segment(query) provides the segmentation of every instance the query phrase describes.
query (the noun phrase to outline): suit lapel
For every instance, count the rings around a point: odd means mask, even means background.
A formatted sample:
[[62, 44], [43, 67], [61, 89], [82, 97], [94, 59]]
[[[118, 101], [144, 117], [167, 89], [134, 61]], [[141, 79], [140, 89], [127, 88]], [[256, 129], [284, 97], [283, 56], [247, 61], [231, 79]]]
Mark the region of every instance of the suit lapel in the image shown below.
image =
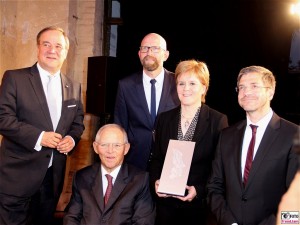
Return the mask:
[[233, 152], [234, 156], [234, 164], [236, 167], [234, 171], [238, 174], [235, 175], [238, 177], [240, 187], [243, 188], [243, 181], [241, 163], [242, 147], [243, 143], [244, 135], [246, 127], [246, 120], [244, 120], [238, 125], [237, 126], [234, 134], [232, 135], [237, 138], [235, 139], [237, 140], [236, 143], [233, 144], [234, 148], [232, 152]]
[[116, 179], [110, 196], [107, 204], [105, 208], [105, 211], [110, 209], [118, 198], [125, 188], [128, 182], [128, 168], [127, 164], [123, 164], [118, 174]]
[[[29, 78], [31, 81], [32, 86], [37, 96], [40, 105], [49, 127], [49, 131], [50, 130], [54, 129], [51, 127], [53, 127], [49, 110], [47, 103], [47, 101], [43, 88], [42, 83], [36, 64], [31, 68], [31, 75]], [[62, 108], [61, 117], [59, 121], [57, 127], [58, 131], [61, 121], [65, 121], [64, 117], [67, 116], [66, 110], [67, 108], [67, 104], [68, 104], [66, 100], [70, 98], [72, 87], [67, 77], [62, 74], [61, 73], [62, 93]]]
[[196, 146], [202, 142], [202, 137], [203, 139], [206, 135], [204, 134], [207, 132], [208, 122], [209, 117], [208, 106], [203, 104], [202, 104], [198, 118], [198, 121], [195, 130], [193, 138], [192, 142], [193, 141], [197, 141], [196, 144], [195, 149], [197, 148]]
[[95, 199], [100, 210], [102, 213], [104, 210], [104, 199], [103, 192], [102, 177], [102, 173], [100, 163], [94, 166], [93, 171], [94, 172], [90, 179], [93, 180], [94, 180], [94, 185], [92, 185], [92, 191], [94, 195]]
[[65, 75], [61, 74], [62, 94], [62, 105], [61, 116], [57, 126], [57, 129], [55, 130], [59, 130], [61, 125], [63, 124], [63, 121], [66, 121], [65, 117], [69, 115], [67, 113], [66, 111], [68, 106], [68, 102], [67, 100], [71, 98], [72, 88], [72, 84]]
[[170, 98], [169, 99], [171, 86], [170, 83], [171, 83], [170, 80], [170, 76], [167, 76], [166, 71], [164, 73], [164, 79], [162, 91], [161, 98], [160, 97], [159, 105], [157, 113], [158, 114], [164, 111], [165, 107], [167, 104]]
[[50, 114], [47, 103], [46, 97], [44, 92], [42, 83], [39, 72], [37, 68], [36, 63], [35, 65], [31, 67], [31, 76], [29, 76], [32, 86], [33, 89], [36, 94], [37, 98], [43, 113], [46, 119], [49, 129], [49, 130], [53, 130], [53, 128]]
[[180, 108], [180, 106], [175, 109], [177, 110], [172, 110], [173, 114], [169, 116], [170, 120], [169, 118], [170, 123], [168, 124], [170, 124], [169, 129], [170, 135], [170, 139], [177, 139], [178, 133], [178, 124], [180, 113], [181, 106]]
[[256, 173], [258, 173], [259, 169], [263, 162], [265, 158], [271, 150], [272, 148], [270, 147], [275, 140], [276, 140], [279, 134], [280, 133], [276, 131], [279, 129], [279, 117], [274, 113], [266, 129], [253, 161], [248, 180], [247, 184], [251, 185], [251, 181], [255, 178]]

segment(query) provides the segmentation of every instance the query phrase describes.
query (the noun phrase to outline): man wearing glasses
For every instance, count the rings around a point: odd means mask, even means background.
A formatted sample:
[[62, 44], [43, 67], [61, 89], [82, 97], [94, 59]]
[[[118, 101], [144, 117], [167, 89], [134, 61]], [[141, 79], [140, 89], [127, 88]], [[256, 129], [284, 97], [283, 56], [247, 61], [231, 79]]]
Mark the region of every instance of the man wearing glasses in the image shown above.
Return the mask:
[[145, 36], [142, 41], [138, 53], [143, 69], [119, 81], [119, 85], [116, 99], [114, 115], [114, 122], [122, 126], [127, 132], [131, 148], [125, 159], [128, 162], [144, 170], [147, 170], [153, 139], [153, 133], [155, 125], [156, 116], [160, 113], [171, 109], [179, 105], [179, 101], [176, 88], [174, 73], [167, 70], [163, 67], [164, 62], [168, 59], [169, 53], [165, 39], [158, 34], [154, 33], [150, 33]]
[[113, 225], [120, 224], [153, 225], [155, 218], [155, 208], [149, 188], [149, 176], [148, 172], [139, 169], [133, 166], [123, 162], [125, 156], [128, 152], [130, 147], [126, 132], [122, 127], [116, 124], [106, 124], [98, 130], [93, 146], [95, 153], [99, 155], [101, 161], [77, 171], [73, 178], [72, 195], [64, 220], [64, 224], [70, 225], [81, 224], [109, 224]]
[[212, 175], [208, 183], [209, 203], [212, 211], [215, 215], [217, 220], [217, 224], [240, 225], [275, 225], [277, 209], [282, 196], [286, 192], [294, 177], [298, 167], [298, 161], [294, 139], [298, 132], [299, 126], [280, 117], [273, 111], [270, 105], [274, 95], [276, 83], [275, 77], [272, 72], [265, 68], [260, 66], [252, 66], [241, 69], [237, 79], [238, 103], [244, 110], [246, 114], [246, 119], [223, 130], [220, 135], [215, 158], [212, 167]]

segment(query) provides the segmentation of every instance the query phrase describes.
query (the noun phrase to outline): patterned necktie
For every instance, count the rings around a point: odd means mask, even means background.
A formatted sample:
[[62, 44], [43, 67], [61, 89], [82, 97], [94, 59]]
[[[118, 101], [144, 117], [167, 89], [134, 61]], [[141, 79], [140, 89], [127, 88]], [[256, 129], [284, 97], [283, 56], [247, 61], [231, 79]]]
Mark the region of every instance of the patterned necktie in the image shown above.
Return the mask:
[[248, 149], [246, 161], [244, 171], [244, 186], [246, 185], [249, 174], [252, 164], [253, 159], [253, 155], [255, 143], [257, 126], [251, 124], [250, 126], [252, 130], [252, 136]]
[[150, 81], [151, 85], [151, 103], [150, 110], [153, 124], [154, 124], [156, 116], [156, 90], [155, 85], [156, 81], [155, 79], [151, 79]]
[[58, 113], [57, 112], [57, 105], [56, 94], [57, 90], [56, 89], [54, 80], [54, 76], [50, 75], [49, 76], [48, 75], [49, 79], [47, 86], [47, 99], [48, 107], [49, 109], [52, 122], [54, 131], [55, 131], [58, 123], [59, 117]]
[[106, 205], [110, 196], [113, 186], [112, 181], [113, 177], [111, 175], [107, 174], [105, 175], [108, 181], [108, 185], [105, 193], [104, 200], [104, 206]]

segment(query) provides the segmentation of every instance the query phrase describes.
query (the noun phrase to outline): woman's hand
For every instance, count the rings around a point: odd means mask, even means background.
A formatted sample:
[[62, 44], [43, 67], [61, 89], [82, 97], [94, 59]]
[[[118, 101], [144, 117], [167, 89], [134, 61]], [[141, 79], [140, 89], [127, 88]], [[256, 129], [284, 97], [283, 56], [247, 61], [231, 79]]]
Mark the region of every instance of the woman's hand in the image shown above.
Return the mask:
[[187, 191], [188, 189], [188, 193], [187, 195], [183, 197], [179, 196], [172, 196], [183, 201], [186, 201], [191, 202], [197, 195], [197, 194], [196, 190], [194, 186], [186, 186]]
[[158, 197], [163, 197], [164, 198], [169, 197], [171, 196], [166, 194], [160, 193], [156, 190], [158, 190], [158, 187], [160, 182], [158, 179], [155, 183], [155, 191]]

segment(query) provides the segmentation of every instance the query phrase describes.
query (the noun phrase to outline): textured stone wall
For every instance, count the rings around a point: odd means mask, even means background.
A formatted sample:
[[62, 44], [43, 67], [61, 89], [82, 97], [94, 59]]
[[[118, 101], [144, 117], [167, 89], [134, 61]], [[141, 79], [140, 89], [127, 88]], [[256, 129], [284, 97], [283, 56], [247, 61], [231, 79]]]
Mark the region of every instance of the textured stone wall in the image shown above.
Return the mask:
[[[1, 1], [1, 49], [0, 68], [1, 78], [5, 69], [14, 69], [33, 65], [36, 61], [36, 34], [43, 28], [50, 25], [56, 25], [60, 26], [67, 31], [69, 26], [68, 22], [69, 14], [69, 1], [33, 1], [23, 0], [15, 1], [12, 0], [8, 1]], [[55, 2], [59, 3], [60, 7], [59, 8]]]
[[101, 41], [103, 40], [102, 27], [103, 21], [102, 17], [103, 13], [103, 0], [38, 0], [4, 0], [0, 2], [0, 15], [1, 31], [0, 48], [1, 52], [0, 59], [0, 79], [5, 70], [31, 66], [36, 62], [36, 36], [39, 31], [46, 26], [55, 25], [62, 27], [68, 33], [70, 40], [70, 48], [67, 59], [63, 68], [63, 72], [69, 76], [82, 83], [83, 99], [85, 103], [85, 97], [87, 78], [87, 57], [101, 55], [102, 51], [102, 45]]

